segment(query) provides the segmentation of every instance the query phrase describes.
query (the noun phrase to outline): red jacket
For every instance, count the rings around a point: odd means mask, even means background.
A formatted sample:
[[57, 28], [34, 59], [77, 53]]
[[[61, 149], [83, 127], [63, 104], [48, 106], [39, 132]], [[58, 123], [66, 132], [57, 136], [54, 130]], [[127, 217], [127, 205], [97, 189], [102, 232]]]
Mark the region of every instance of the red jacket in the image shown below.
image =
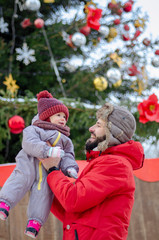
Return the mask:
[[63, 223], [63, 227], [64, 233], [63, 240], [107, 240], [126, 240], [128, 232], [128, 228], [132, 209], [134, 201], [135, 182], [134, 181], [133, 170], [142, 167], [144, 156], [142, 147], [140, 143], [132, 140], [127, 143], [112, 147], [101, 153], [97, 151], [92, 151], [86, 154], [90, 161], [74, 184], [73, 185], [61, 171], [54, 171], [49, 174], [47, 178], [49, 186], [55, 195], [51, 210]]

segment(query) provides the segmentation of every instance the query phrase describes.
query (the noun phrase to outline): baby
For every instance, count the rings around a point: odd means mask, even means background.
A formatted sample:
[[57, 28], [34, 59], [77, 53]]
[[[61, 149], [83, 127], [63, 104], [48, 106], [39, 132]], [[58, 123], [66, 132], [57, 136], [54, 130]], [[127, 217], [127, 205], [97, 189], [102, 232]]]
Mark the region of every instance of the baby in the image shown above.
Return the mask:
[[22, 149], [16, 157], [16, 167], [5, 183], [0, 192], [0, 219], [4, 220], [8, 217], [10, 208], [12, 208], [21, 200], [28, 190], [30, 190], [30, 195], [27, 213], [28, 215], [28, 222], [26, 227], [25, 234], [35, 239], [41, 227], [46, 221], [48, 217], [53, 199], [53, 195], [47, 183], [47, 173], [38, 159], [40, 158], [55, 157], [62, 157], [59, 167], [64, 174], [76, 179], [79, 169], [74, 157], [74, 150], [72, 142], [68, 137], [70, 134], [70, 129], [66, 125], [69, 115], [68, 108], [62, 103], [51, 95], [48, 91], [45, 90], [37, 94], [38, 104], [38, 115], [34, 117], [31, 126], [26, 127], [23, 131]]

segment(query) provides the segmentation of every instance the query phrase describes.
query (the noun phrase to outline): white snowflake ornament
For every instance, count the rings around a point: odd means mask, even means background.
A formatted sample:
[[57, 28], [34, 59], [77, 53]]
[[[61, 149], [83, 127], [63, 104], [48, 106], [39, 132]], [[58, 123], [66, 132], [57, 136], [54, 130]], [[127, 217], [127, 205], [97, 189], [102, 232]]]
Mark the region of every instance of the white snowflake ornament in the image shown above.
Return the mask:
[[31, 49], [29, 49], [26, 43], [23, 43], [23, 44], [22, 48], [17, 48], [15, 49], [17, 54], [18, 54], [16, 58], [16, 60], [21, 61], [26, 65], [27, 65], [31, 62], [36, 62], [36, 59], [33, 55], [35, 54], [35, 50]]
[[10, 31], [8, 29], [8, 23], [4, 22], [4, 18], [2, 16], [0, 19], [0, 32], [3, 33]]

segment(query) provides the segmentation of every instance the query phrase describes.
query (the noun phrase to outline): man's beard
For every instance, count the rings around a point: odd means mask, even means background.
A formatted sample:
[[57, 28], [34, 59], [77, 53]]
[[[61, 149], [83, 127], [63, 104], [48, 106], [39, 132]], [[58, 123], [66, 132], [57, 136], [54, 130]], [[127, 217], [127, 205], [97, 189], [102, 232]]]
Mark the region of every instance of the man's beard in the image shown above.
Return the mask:
[[106, 139], [106, 136], [101, 136], [103, 137], [97, 137], [93, 142], [89, 139], [87, 140], [86, 145], [86, 150], [88, 151], [92, 150], [98, 146], [98, 144]]

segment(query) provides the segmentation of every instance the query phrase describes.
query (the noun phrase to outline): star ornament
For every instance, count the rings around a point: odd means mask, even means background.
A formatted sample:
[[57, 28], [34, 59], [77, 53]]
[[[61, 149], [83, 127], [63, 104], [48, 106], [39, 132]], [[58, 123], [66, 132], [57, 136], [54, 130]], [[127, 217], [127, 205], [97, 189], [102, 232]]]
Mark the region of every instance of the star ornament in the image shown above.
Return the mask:
[[133, 85], [132, 83], [131, 87], [134, 91], [138, 92], [139, 95], [143, 94], [142, 93], [145, 89], [145, 82], [144, 84], [143, 80], [139, 79], [138, 77], [137, 80], [133, 81]]
[[7, 81], [3, 81], [3, 84], [7, 86], [7, 89], [11, 94], [13, 98], [15, 94], [19, 88], [20, 87], [16, 84], [16, 80], [13, 80], [12, 74], [9, 74], [8, 78], [6, 75], [5, 80]]
[[110, 57], [116, 64], [117, 62], [117, 64], [120, 68], [121, 64], [123, 64], [123, 62], [121, 58], [122, 57], [119, 57], [117, 53], [112, 53], [111, 55], [110, 53]]

